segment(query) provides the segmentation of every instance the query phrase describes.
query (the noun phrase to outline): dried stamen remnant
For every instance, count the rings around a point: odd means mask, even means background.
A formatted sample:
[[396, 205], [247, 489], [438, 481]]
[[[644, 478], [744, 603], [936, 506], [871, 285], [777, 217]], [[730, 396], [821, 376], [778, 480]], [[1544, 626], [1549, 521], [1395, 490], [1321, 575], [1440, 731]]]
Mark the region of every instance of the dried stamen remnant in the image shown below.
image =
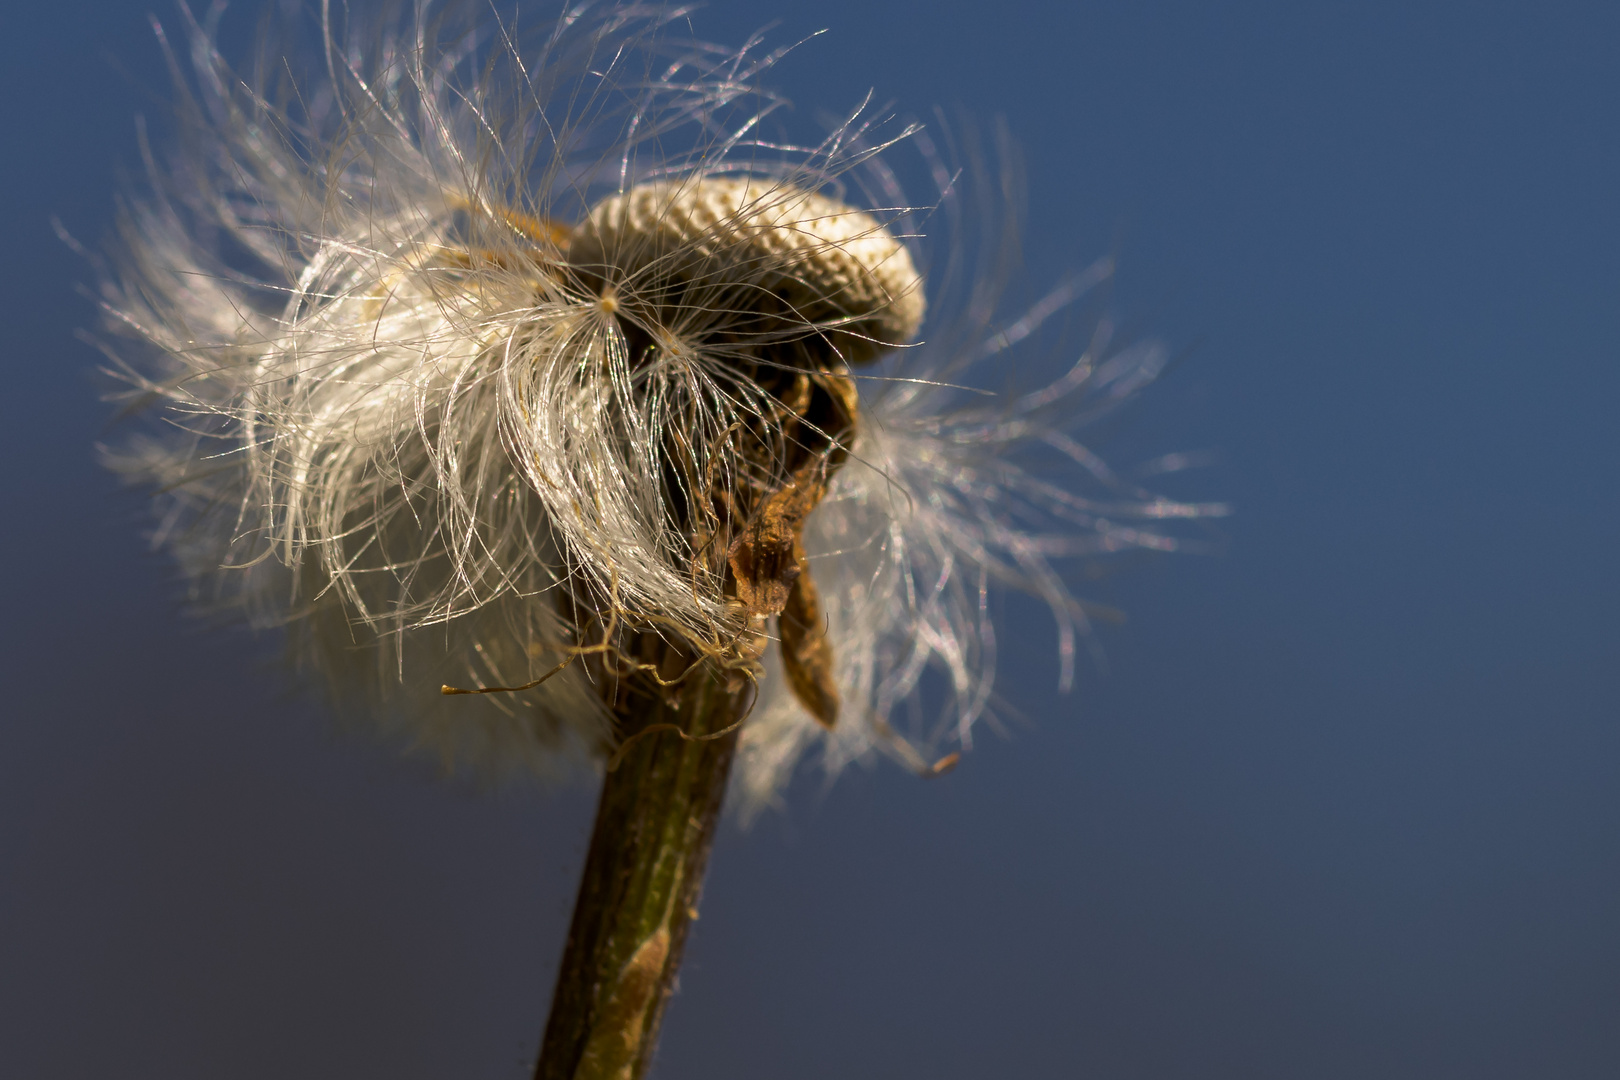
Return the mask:
[[858, 423], [858, 397], [846, 371], [915, 334], [925, 309], [920, 281], [906, 248], [875, 218], [814, 192], [754, 177], [650, 182], [598, 203], [566, 243], [566, 267], [582, 287], [613, 299], [613, 311], [639, 365], [650, 364], [667, 342], [683, 342], [723, 359], [737, 400], [766, 395], [767, 407], [741, 411], [721, 447], [696, 447], [685, 430], [666, 435], [665, 459], [675, 464], [667, 494], [694, 551], [693, 580], [718, 581], [752, 629], [777, 615], [786, 680], [808, 712], [827, 727], [836, 721], [838, 706], [832, 651], [802, 543], [803, 526], [848, 454]]

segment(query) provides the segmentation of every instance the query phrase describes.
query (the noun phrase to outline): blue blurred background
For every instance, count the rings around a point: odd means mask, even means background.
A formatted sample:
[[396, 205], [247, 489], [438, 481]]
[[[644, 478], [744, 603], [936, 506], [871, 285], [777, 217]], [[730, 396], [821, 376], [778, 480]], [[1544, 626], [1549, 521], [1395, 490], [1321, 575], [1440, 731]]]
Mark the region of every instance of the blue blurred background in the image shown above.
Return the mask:
[[[1620, 9], [1608, 4], [829, 2], [788, 10], [756, 1], [714, 3], [692, 17], [699, 36], [734, 44], [778, 16], [777, 42], [831, 28], [786, 59], [773, 80], [811, 114], [850, 107], [869, 89], [924, 116], [937, 104], [1007, 121], [1030, 171], [1027, 292], [1104, 252], [1121, 256], [1118, 310], [1190, 354], [1120, 426], [1110, 456], [1127, 461], [1170, 450], [1214, 451], [1216, 467], [1176, 479], [1175, 494], [1234, 503], [1224, 554], [1152, 560], [1095, 587], [1131, 619], [1101, 632], [1107, 662], [1060, 698], [1050, 623], [1031, 605], [1007, 603], [1002, 684], [1027, 719], [1009, 740], [988, 737], [948, 779], [924, 784], [890, 767], [797, 785], [784, 812], [723, 833], [655, 1076], [670, 1080], [1025, 1076], [1363, 1078], [1620, 1076], [1620, 491]], [[161, 114], [164, 74], [140, 3], [12, 4], [1, 18], [4, 86], [0, 588], [0, 1068], [7, 1076], [524, 1078], [533, 1056], [590, 823], [591, 788], [484, 795], [332, 728], [319, 706], [288, 692], [263, 640], [204, 631], [180, 612], [172, 567], [143, 548], [144, 506], [93, 462], [109, 418], [89, 375], [98, 357], [71, 335], [95, 316], [73, 287], [92, 274], [51, 232], [50, 215], [92, 243], [110, 230], [117, 165], [139, 168], [132, 114]], [[226, 47], [245, 48], [256, 15], [248, 7], [226, 16]]]

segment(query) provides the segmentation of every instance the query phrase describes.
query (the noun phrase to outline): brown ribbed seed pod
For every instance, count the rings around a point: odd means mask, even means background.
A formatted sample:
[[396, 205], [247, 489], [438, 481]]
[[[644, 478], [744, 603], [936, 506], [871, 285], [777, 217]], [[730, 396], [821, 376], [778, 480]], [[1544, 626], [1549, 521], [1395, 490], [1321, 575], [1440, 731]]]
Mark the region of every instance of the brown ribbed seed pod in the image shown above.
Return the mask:
[[565, 258], [570, 271], [618, 317], [634, 357], [643, 362], [667, 335], [726, 359], [737, 378], [766, 392], [770, 415], [741, 416], [732, 437], [738, 467], [723, 481], [686, 445], [665, 448], [681, 474], [667, 487], [700, 558], [724, 561], [713, 568], [754, 627], [776, 615], [785, 677], [805, 709], [825, 726], [836, 723], [839, 701], [821, 607], [802, 543], [803, 526], [848, 453], [858, 421], [858, 393], [845, 372], [914, 337], [925, 311], [922, 283], [907, 249], [875, 217], [815, 192], [763, 178], [725, 177], [651, 182], [600, 201], [569, 237]]
[[[725, 297], [739, 302], [708, 309], [733, 332], [784, 340], [821, 339], [809, 349], [814, 366], [858, 365], [874, 358], [884, 349], [908, 341], [917, 332], [926, 309], [922, 283], [906, 248], [875, 218], [821, 194], [761, 178], [725, 177], [652, 182], [598, 202], [572, 237], [567, 258], [574, 268], [620, 285], [623, 291], [652, 302]], [[681, 319], [702, 318], [694, 306], [678, 314]]]

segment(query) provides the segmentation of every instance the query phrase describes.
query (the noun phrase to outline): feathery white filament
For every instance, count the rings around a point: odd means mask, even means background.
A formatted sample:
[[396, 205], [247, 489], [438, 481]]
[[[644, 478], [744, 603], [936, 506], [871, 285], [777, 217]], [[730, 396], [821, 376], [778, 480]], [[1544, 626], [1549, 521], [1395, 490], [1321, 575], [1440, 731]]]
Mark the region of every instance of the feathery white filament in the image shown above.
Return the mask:
[[[1157, 346], [1114, 347], [1104, 323], [1078, 362], [1048, 386], [1008, 400], [959, 389], [1087, 288], [1084, 282], [1010, 325], [993, 321], [995, 282], [973, 275], [958, 298], [945, 282], [928, 306], [957, 313], [908, 347], [925, 311], [908, 211], [857, 211], [828, 191], [841, 184], [892, 197], [898, 189], [877, 154], [888, 145], [859, 114], [811, 148], [753, 141], [774, 101], [754, 81], [773, 58], [666, 40], [663, 15], [628, 6], [575, 14], [532, 40], [417, 14], [339, 46], [331, 26], [321, 64], [286, 84], [239, 81], [215, 53], [211, 28], [189, 24], [192, 80], [176, 75], [185, 145], [124, 218], [122, 263], [103, 289], [111, 330], [140, 344], [118, 371], [164, 423], [110, 454], [117, 467], [162, 489], [161, 541], [178, 553], [202, 603], [287, 629], [299, 656], [390, 724], [454, 762], [543, 769], [606, 743], [605, 712], [577, 666], [527, 693], [474, 700], [438, 697], [440, 682], [515, 685], [537, 677], [581, 643], [558, 594], [611, 596], [623, 611], [709, 641], [740, 628], [716, 574], [703, 575], [678, 509], [682, 471], [742, 475], [750, 466], [726, 447], [739, 424], [766, 431], [781, 421], [772, 391], [739, 371], [744, 360], [764, 370], [814, 343], [856, 369], [861, 411], [851, 452], [804, 536], [829, 623], [843, 713], [831, 732], [814, 722], [771, 670], [744, 735], [739, 783], [755, 806], [768, 803], [806, 747], [822, 740], [829, 768], [882, 751], [912, 764], [950, 743], [966, 744], [990, 700], [995, 657], [986, 590], [1015, 587], [1043, 597], [1057, 620], [1066, 673], [1085, 616], [1059, 569], [1065, 560], [1129, 548], [1175, 548], [1169, 526], [1223, 509], [1168, 501], [1120, 482], [1072, 435], [1078, 424], [1130, 397], [1163, 366]], [[944, 673], [949, 699], [940, 720], [902, 730], [895, 716], [930, 669]], [[1067, 463], [1063, 474], [1031, 466], [1031, 454]]]

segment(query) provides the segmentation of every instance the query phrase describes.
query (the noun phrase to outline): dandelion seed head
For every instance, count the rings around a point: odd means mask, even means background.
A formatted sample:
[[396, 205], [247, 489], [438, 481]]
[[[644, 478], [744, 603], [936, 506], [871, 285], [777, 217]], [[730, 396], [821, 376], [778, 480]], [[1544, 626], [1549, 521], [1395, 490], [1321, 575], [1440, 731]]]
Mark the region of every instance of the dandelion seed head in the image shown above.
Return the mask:
[[[199, 609], [285, 631], [293, 655], [344, 704], [451, 764], [488, 772], [557, 771], [610, 752], [614, 738], [597, 665], [561, 663], [630, 629], [673, 639], [759, 679], [759, 701], [743, 732], [738, 780], [748, 809], [768, 805], [806, 751], [818, 746], [828, 771], [883, 753], [924, 774], [994, 710], [995, 636], [987, 598], [997, 588], [1032, 592], [1053, 611], [1066, 678], [1088, 621], [1065, 567], [1112, 551], [1179, 547], [1173, 527], [1224, 513], [1219, 505], [1179, 503], [1120, 480], [1080, 439], [1082, 427], [1135, 395], [1165, 363], [1155, 342], [1119, 342], [1105, 316], [1058, 377], [1021, 393], [982, 393], [1047, 319], [1092, 295], [1111, 269], [1101, 264], [1010, 318], [998, 301], [1016, 239], [1004, 213], [969, 214], [984, 239], [967, 258], [958, 180], [914, 129], [858, 110], [819, 141], [802, 145], [758, 134], [780, 102], [759, 84], [774, 58], [676, 38], [670, 13], [631, 5], [584, 8], [524, 34], [470, 6], [416, 9], [380, 26], [319, 26], [325, 49], [300, 67], [269, 37], [249, 74], [233, 73], [215, 49], [213, 28], [182, 15], [190, 65], [173, 60], [181, 144], [167, 160], [149, 152], [146, 191], [129, 199], [102, 298], [112, 370], [150, 423], [107, 452], [110, 465], [158, 489], [156, 542], [178, 556]], [[884, 154], [908, 138], [936, 168], [939, 191], [923, 209], [909, 207]], [[438, 695], [439, 684], [523, 688], [473, 699]], [[918, 706], [929, 672], [944, 687], [933, 715]]]

